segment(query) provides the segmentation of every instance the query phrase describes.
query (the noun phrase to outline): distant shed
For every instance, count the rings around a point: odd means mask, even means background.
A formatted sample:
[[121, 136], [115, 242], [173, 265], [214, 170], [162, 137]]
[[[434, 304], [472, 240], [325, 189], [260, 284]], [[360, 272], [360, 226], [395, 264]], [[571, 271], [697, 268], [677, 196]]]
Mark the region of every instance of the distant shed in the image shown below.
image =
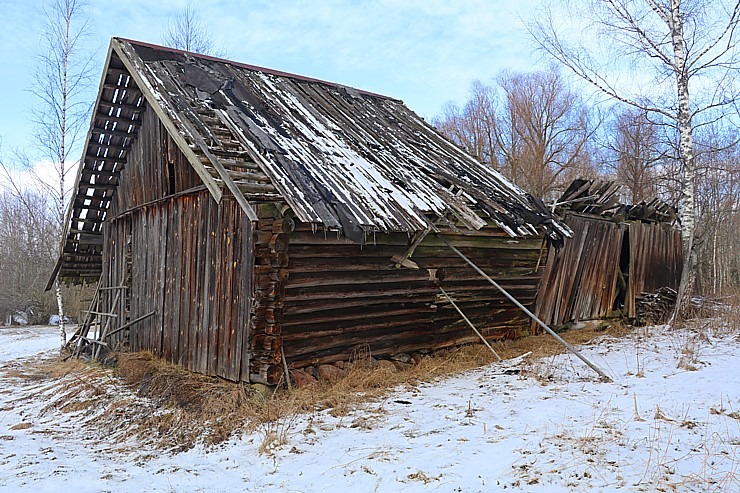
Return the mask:
[[558, 326], [573, 322], [596, 320], [608, 317], [620, 309], [630, 318], [636, 317], [636, 300], [644, 293], [653, 293], [664, 287], [678, 289], [682, 267], [682, 249], [680, 231], [676, 226], [676, 210], [658, 199], [635, 205], [622, 205], [617, 198], [618, 186], [612, 182], [600, 181], [575, 180], [559, 200], [558, 211], [574, 234], [560, 250], [551, 248], [536, 301], [536, 313], [547, 325]]
[[441, 235], [489, 272], [526, 305], [532, 306], [541, 274], [543, 242], [561, 243], [570, 230], [555, 220], [544, 205], [448, 141], [400, 101], [327, 82], [114, 37], [111, 44], [65, 231], [64, 246], [55, 274], [67, 280], [100, 280], [101, 312], [114, 315], [119, 330], [105, 342], [148, 351], [197, 372], [239, 381], [276, 383], [286, 369], [347, 359], [362, 351], [378, 355], [444, 347], [477, 340], [440, 290], [442, 286], [489, 339], [517, 335], [529, 325], [517, 309], [454, 254], [437, 235]]

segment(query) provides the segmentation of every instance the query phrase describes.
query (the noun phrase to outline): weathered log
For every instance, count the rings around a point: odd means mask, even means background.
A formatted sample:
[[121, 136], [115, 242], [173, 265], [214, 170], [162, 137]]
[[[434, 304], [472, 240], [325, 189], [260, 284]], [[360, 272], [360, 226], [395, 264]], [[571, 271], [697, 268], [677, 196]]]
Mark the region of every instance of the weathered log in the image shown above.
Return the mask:
[[288, 235], [283, 233], [278, 233], [273, 235], [269, 242], [271, 251], [273, 253], [282, 253], [287, 252], [289, 243]]
[[273, 233], [290, 233], [294, 231], [295, 227], [295, 220], [291, 217], [276, 219], [272, 224], [272, 229]]
[[[421, 313], [398, 314], [391, 318], [379, 316], [372, 318], [363, 319], [361, 323], [353, 323], [347, 320], [334, 322], [326, 321], [318, 324], [314, 327], [307, 325], [288, 325], [284, 322], [282, 326], [282, 335], [284, 343], [291, 341], [302, 341], [306, 343], [324, 338], [329, 338], [321, 342], [330, 346], [337, 344], [341, 344], [344, 339], [352, 334], [360, 334], [364, 332], [367, 342], [373, 342], [375, 338], [382, 338], [395, 333], [402, 327], [406, 327], [409, 334], [421, 335], [438, 333], [443, 327], [454, 326], [461, 323], [460, 330], [467, 330], [459, 315], [453, 311], [443, 314], [425, 314]], [[479, 326], [484, 327], [509, 324], [513, 320], [522, 320], [520, 314], [516, 309], [509, 307], [494, 309], [485, 307], [474, 309], [467, 307], [466, 312], [471, 320]], [[338, 341], [328, 340], [334, 338]]]

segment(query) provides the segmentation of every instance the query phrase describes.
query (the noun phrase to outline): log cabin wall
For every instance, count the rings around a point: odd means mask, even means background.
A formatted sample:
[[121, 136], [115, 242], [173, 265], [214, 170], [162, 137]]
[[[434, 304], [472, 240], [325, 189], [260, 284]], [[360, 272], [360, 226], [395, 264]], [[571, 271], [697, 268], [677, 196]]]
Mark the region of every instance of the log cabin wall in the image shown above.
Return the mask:
[[264, 383], [277, 383], [283, 374], [281, 328], [285, 295], [285, 282], [289, 277], [288, 248], [288, 236], [295, 226], [291, 211], [284, 205], [265, 203], [256, 208], [259, 218], [257, 230], [254, 236], [254, 265], [252, 274], [254, 282], [254, 290], [251, 309], [252, 313], [249, 326], [250, 344], [249, 378], [251, 382]]
[[[351, 243], [331, 232], [314, 232], [309, 224], [296, 222], [295, 230], [289, 235], [289, 277], [285, 284], [285, 299], [282, 316], [281, 333], [287, 363], [294, 368], [347, 359], [360, 352], [382, 355], [422, 349], [436, 349], [480, 340], [439, 291], [441, 285], [476, 326], [488, 338], [501, 338], [519, 335], [529, 327], [521, 312], [434, 235], [427, 236], [410, 257], [420, 269], [396, 268], [391, 256], [405, 254], [411, 239], [405, 234], [376, 234], [363, 246]], [[541, 272], [536, 272], [543, 250], [541, 237], [513, 239], [496, 227], [489, 226], [479, 231], [461, 233], [448, 231], [443, 234], [448, 240], [526, 305], [533, 305]]]
[[[155, 315], [116, 335], [111, 343], [128, 345], [134, 351], [147, 350], [162, 358], [203, 374], [220, 376], [235, 381], [248, 379], [249, 343], [246, 332], [249, 324], [253, 257], [251, 224], [234, 200], [225, 199], [218, 205], [206, 190], [196, 190], [201, 182], [153, 112], [144, 112], [139, 135], [131, 150], [111, 207], [110, 220], [105, 224], [102, 286], [126, 286], [126, 291], [112, 290], [103, 292], [103, 311], [116, 313], [116, 326], [151, 312]], [[122, 293], [126, 296], [114, 303]]]

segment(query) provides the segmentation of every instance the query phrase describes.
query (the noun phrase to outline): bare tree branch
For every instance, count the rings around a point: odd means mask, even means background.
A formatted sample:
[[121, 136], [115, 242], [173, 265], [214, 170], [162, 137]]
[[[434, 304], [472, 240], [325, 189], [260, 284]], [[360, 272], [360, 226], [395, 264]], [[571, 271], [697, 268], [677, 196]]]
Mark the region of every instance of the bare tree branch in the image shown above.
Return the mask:
[[169, 18], [167, 30], [162, 37], [163, 43], [173, 48], [191, 52], [223, 57], [226, 54], [221, 50], [216, 48], [213, 38], [212, 32], [205, 26], [201, 20], [199, 12], [191, 0], [182, 11], [174, 16]]

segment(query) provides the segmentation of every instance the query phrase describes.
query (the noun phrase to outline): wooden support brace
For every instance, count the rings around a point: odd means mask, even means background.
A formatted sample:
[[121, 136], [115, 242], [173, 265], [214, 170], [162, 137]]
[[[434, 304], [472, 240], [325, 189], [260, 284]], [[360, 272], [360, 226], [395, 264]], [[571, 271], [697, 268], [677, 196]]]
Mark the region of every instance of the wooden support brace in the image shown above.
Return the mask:
[[409, 247], [405, 253], [401, 256], [395, 254], [391, 259], [395, 264], [395, 268], [405, 267], [411, 269], [418, 270], [419, 266], [409, 258], [411, 257], [416, 249], [428, 234], [431, 230], [427, 229], [427, 230], [420, 231], [415, 234]]
[[154, 315], [157, 312], [153, 311], [145, 315], [139, 317], [123, 325], [108, 333], [103, 336], [103, 338], [107, 338], [117, 333], [129, 328], [135, 324], [141, 321]]
[[435, 234], [438, 238], [467, 263], [491, 284], [495, 287], [505, 296], [517, 306], [521, 309], [539, 325], [572, 353], [598, 374], [603, 381], [609, 382], [613, 381], [603, 371], [587, 359], [578, 351], [566, 341], [563, 339], [542, 321], [533, 313], [523, 305], [491, 278], [466, 256], [439, 234]]
[[442, 293], [450, 303], [458, 312], [471, 328], [494, 355], [498, 360], [498, 361], [502, 361], [502, 359], [485, 338], [472, 323], [442, 287], [440, 286], [439, 288]]

